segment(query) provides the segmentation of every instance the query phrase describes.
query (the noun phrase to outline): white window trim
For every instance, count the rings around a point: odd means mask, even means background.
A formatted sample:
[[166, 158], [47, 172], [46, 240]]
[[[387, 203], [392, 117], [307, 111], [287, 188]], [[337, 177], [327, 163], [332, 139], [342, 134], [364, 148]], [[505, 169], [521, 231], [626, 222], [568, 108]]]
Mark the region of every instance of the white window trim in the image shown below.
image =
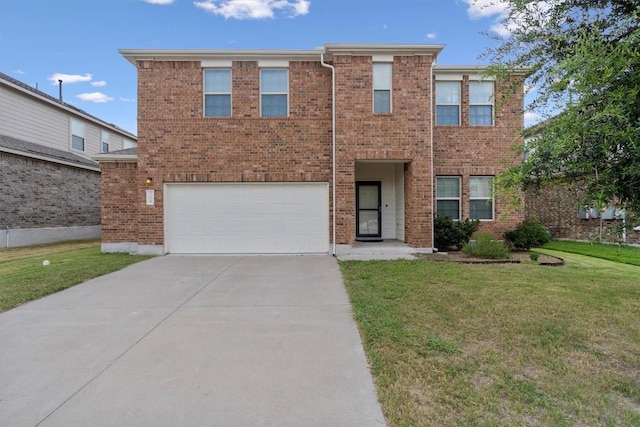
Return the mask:
[[[86, 123], [76, 119], [70, 118], [69, 125], [69, 146], [71, 150], [84, 153], [87, 147], [86, 134]], [[73, 137], [74, 135], [82, 137], [83, 141], [83, 149], [81, 150], [73, 147]], [[75, 122], [76, 123], [82, 126], [82, 135], [78, 135], [74, 134], [73, 128]]]
[[376, 90], [388, 90], [386, 89], [376, 89], [375, 84], [372, 85], [372, 110], [374, 114], [378, 115], [382, 115], [393, 114], [393, 62], [385, 61], [376, 61], [372, 63], [372, 79], [375, 83], [375, 65], [389, 65], [391, 68], [390, 78], [389, 85], [389, 113], [375, 113], [375, 94]]
[[[487, 178], [491, 179], [491, 195], [490, 199], [477, 197], [471, 197], [471, 188], [469, 188], [469, 200], [491, 200], [492, 204], [492, 215], [491, 219], [478, 219], [479, 221], [484, 222], [490, 222], [495, 221], [495, 176], [487, 175], [474, 175], [469, 177], [469, 187], [471, 187], [471, 180], [474, 178]], [[473, 217], [469, 219], [474, 219]]]
[[[204, 118], [217, 119], [231, 118], [233, 115], [233, 72], [231, 67], [211, 67], [203, 69], [202, 76], [203, 81], [202, 82], [203, 86], [202, 109]], [[230, 75], [230, 92], [207, 92], [205, 88], [206, 88], [206, 77], [205, 79], [206, 71], [211, 71], [209, 70], [229, 71]], [[230, 99], [230, 114], [227, 116], [206, 116], [206, 95], [229, 95]]]
[[[290, 86], [289, 79], [290, 81], [289, 69], [284, 67], [261, 67], [259, 73], [259, 83], [260, 87], [259, 106], [260, 117], [267, 119], [275, 119], [288, 118], [290, 114]], [[287, 77], [287, 87], [286, 92], [263, 92], [262, 87], [262, 70], [275, 70], [286, 71]], [[263, 95], [283, 95], [283, 94], [287, 96], [286, 116], [263, 116], [262, 105], [262, 99]]]
[[[101, 130], [101, 137], [100, 152], [103, 153], [109, 152], [110, 148], [110, 133], [103, 130]], [[107, 147], [107, 151], [104, 150], [103, 146], [106, 142]]]
[[[460, 221], [462, 214], [462, 177], [455, 175], [437, 175], [436, 178], [436, 208], [438, 200], [454, 200], [458, 201], [458, 212], [459, 218], [455, 219], [452, 218], [453, 221]], [[458, 178], [458, 198], [450, 197], [439, 197], [437, 190], [437, 178]]]
[[[435, 93], [436, 103], [435, 101], [436, 109], [435, 114], [436, 118], [435, 122], [435, 126], [452, 127], [461, 126], [462, 116], [461, 106], [462, 102], [462, 81], [441, 81], [436, 83], [436, 95]], [[458, 103], [437, 103], [437, 83], [454, 83], [458, 83], [458, 87], [459, 91], [458, 93], [459, 99]], [[440, 125], [437, 123], [438, 119], [437, 112], [437, 107], [441, 105], [444, 106], [449, 106], [458, 105], [458, 123], [455, 125]]]
[[[470, 97], [471, 99], [471, 85], [469, 85], [469, 126], [476, 127], [484, 127], [495, 126], [495, 83], [491, 80], [470, 80], [469, 83], [491, 83], [493, 88], [492, 93], [491, 102], [485, 103], [472, 103]], [[492, 106], [492, 116], [490, 125], [483, 125], [471, 124], [471, 106]]]

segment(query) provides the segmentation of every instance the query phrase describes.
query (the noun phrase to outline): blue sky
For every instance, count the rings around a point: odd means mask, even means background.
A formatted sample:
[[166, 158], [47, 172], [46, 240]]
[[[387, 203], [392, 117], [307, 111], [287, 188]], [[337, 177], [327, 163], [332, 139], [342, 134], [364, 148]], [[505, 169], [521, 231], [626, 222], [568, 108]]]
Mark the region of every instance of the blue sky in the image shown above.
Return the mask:
[[136, 69], [117, 52], [120, 48], [137, 49], [311, 49], [329, 43], [381, 43], [442, 44], [446, 45], [438, 60], [442, 64], [479, 64], [479, 54], [495, 43], [481, 32], [505, 34], [499, 22], [506, 8], [494, 0], [122, 0], [0, 0], [0, 71], [54, 96], [58, 95], [57, 79], [63, 78], [63, 100], [104, 120], [136, 134]]

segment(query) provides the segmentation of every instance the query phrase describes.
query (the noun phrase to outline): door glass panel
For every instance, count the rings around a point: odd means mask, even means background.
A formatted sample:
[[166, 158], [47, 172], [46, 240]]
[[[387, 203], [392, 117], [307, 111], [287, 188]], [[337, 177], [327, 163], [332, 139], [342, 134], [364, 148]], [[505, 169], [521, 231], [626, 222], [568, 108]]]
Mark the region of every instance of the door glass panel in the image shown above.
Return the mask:
[[359, 216], [359, 234], [364, 235], [378, 235], [379, 226], [378, 221], [378, 210], [374, 211], [360, 211]]
[[378, 192], [378, 187], [373, 185], [359, 185], [359, 209], [379, 209]]

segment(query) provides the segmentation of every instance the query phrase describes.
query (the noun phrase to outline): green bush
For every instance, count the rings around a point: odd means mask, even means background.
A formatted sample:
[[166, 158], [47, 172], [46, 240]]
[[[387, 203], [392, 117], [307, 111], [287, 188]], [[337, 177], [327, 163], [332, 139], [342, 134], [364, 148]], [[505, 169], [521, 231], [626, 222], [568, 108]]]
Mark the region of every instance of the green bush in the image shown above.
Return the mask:
[[517, 225], [515, 229], [504, 232], [504, 238], [513, 248], [521, 250], [527, 250], [531, 248], [542, 246], [550, 241], [550, 236], [546, 229], [538, 221], [531, 219], [527, 219]]
[[478, 229], [480, 225], [480, 220], [475, 220], [453, 221], [448, 215], [436, 215], [434, 223], [434, 230], [435, 234], [434, 238], [436, 248], [440, 251], [446, 251], [452, 248], [459, 250], [463, 245], [469, 241], [471, 237]]
[[508, 259], [510, 256], [509, 249], [505, 243], [500, 241], [494, 240], [492, 235], [489, 233], [481, 233], [476, 236], [475, 242], [470, 242], [464, 245], [462, 251], [467, 254], [481, 258], [492, 259]]

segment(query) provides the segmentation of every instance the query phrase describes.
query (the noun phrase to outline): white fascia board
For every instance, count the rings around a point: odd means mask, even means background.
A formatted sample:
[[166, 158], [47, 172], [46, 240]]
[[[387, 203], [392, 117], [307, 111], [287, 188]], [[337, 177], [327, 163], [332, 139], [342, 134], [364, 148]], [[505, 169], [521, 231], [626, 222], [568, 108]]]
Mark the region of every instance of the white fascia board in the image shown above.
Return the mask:
[[195, 50], [184, 50], [120, 49], [118, 52], [126, 58], [131, 63], [135, 66], [137, 61], [199, 61], [220, 60], [243, 61], [276, 60], [287, 61], [319, 61], [322, 51], [316, 50]]
[[67, 166], [99, 172], [101, 170], [97, 167], [92, 167], [85, 165], [63, 160], [59, 159], [56, 159], [42, 155], [12, 149], [4, 147], [0, 147], [0, 152], [4, 152], [24, 157], [26, 157]]
[[341, 55], [387, 55], [404, 56], [427, 55], [431, 55], [435, 57], [444, 49], [445, 45], [395, 44], [324, 44], [326, 54]]
[[53, 100], [6, 80], [2, 80], [2, 84], [3, 84], [13, 89], [18, 91], [27, 96], [38, 100], [58, 109], [62, 110], [76, 117], [78, 117], [91, 122], [97, 125], [102, 129], [117, 133], [127, 138], [137, 141], [137, 136], [132, 134], [125, 130], [117, 127], [116, 125], [108, 123], [81, 111], [70, 107], [63, 103], [57, 100]]
[[105, 162], [135, 162], [138, 160], [138, 156], [135, 154], [120, 155], [116, 154], [104, 153], [101, 153], [90, 156], [91, 159], [100, 163]]

